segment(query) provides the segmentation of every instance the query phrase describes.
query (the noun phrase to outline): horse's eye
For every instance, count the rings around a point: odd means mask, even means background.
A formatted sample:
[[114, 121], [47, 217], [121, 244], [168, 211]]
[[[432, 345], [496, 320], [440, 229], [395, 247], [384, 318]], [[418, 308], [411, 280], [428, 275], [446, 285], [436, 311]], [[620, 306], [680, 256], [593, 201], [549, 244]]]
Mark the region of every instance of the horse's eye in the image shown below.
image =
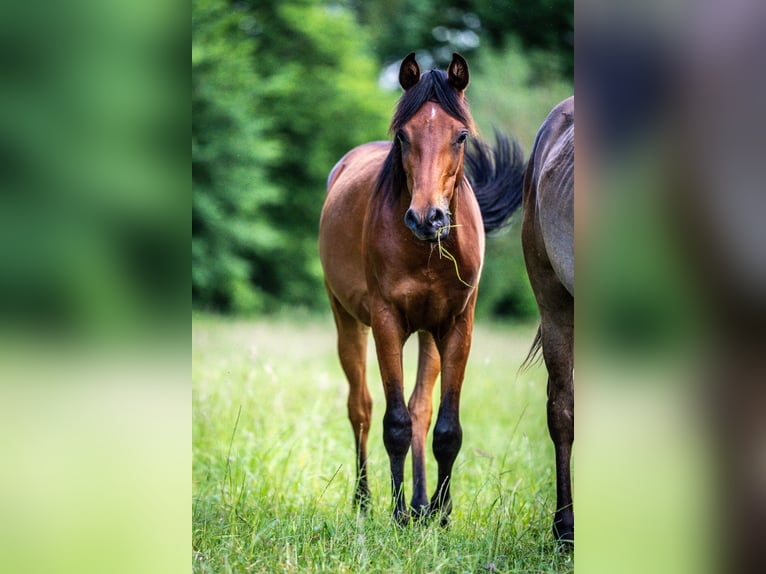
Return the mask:
[[457, 145], [463, 144], [466, 140], [468, 136], [468, 132], [461, 132], [456, 141]]
[[409, 142], [406, 135], [403, 131], [400, 131], [396, 133], [396, 138], [399, 142], [401, 146], [407, 146]]

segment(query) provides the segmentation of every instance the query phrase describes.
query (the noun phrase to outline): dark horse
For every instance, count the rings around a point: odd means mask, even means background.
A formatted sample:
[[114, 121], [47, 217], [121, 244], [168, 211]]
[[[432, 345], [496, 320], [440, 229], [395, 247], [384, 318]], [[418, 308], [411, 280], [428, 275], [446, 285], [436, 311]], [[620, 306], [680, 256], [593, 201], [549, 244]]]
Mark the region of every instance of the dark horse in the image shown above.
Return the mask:
[[[462, 439], [459, 411], [460, 394], [471, 342], [477, 288], [483, 263], [485, 232], [500, 227], [520, 204], [524, 162], [519, 148], [500, 135], [494, 152], [484, 143], [465, 148], [475, 129], [464, 94], [470, 80], [467, 62], [455, 53], [447, 72], [434, 69], [422, 74], [413, 54], [409, 54], [401, 64], [399, 79], [403, 91], [390, 127], [395, 141], [366, 143], [348, 152], [331, 171], [319, 229], [319, 252], [337, 330], [339, 359], [349, 383], [348, 413], [355, 437], [357, 474], [354, 502], [366, 510], [369, 500], [366, 461], [372, 406], [366, 380], [366, 346], [371, 326], [386, 400], [382, 437], [390, 460], [395, 517], [401, 524], [409, 520], [403, 489], [404, 462], [411, 446], [413, 458], [413, 494], [410, 506], [415, 517], [439, 514], [445, 523], [451, 510], [450, 479]], [[433, 451], [438, 464], [438, 483], [429, 503], [426, 489], [425, 460], [426, 436], [431, 422], [433, 386], [441, 373], [441, 400], [433, 433]], [[416, 383], [408, 404], [404, 399], [402, 353], [404, 342], [417, 331], [419, 340], [419, 358]], [[464, 174], [464, 163], [478, 184], [474, 190]]]
[[547, 415], [549, 431], [555, 448], [557, 501], [553, 530], [557, 539], [573, 546], [574, 532], [570, 470], [570, 462], [574, 431], [573, 341], [574, 331], [574, 97], [569, 97], [552, 110], [538, 131], [525, 174], [523, 193], [522, 246], [528, 274], [541, 316], [541, 323], [527, 362], [541, 349], [548, 374], [548, 388]]

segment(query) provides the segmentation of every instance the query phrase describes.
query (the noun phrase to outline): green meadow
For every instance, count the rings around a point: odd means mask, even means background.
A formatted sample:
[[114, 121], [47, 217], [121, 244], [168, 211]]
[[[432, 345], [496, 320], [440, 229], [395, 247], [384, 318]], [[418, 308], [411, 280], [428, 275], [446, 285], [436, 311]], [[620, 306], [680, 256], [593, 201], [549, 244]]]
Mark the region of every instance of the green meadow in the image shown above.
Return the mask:
[[[369, 345], [368, 380], [374, 403], [368, 462], [373, 503], [370, 515], [357, 515], [351, 505], [354, 483], [354, 439], [346, 413], [347, 386], [335, 352], [335, 330], [330, 316], [250, 320], [194, 315], [192, 321], [193, 438], [193, 572], [573, 572], [572, 557], [557, 551], [550, 528], [555, 505], [553, 449], [547, 433], [545, 410], [546, 373], [542, 364], [518, 372], [535, 332], [536, 325], [477, 324], [461, 399], [463, 445], [455, 466], [452, 489], [454, 506], [450, 527], [442, 528], [436, 522], [399, 528], [391, 519], [388, 461], [382, 441], [383, 400], [372, 340]], [[416, 340], [413, 336], [405, 350], [406, 392], [412, 391], [416, 363]], [[436, 464], [430, 451], [428, 458], [429, 493], [434, 488]], [[405, 497], [411, 496], [411, 477], [407, 466]]]

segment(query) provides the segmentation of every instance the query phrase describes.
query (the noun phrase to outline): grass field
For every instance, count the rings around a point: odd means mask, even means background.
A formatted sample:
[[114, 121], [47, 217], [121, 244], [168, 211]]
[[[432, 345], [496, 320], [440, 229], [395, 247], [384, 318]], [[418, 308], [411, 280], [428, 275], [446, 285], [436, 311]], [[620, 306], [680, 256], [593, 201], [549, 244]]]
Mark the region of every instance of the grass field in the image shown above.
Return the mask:
[[[432, 525], [399, 528], [391, 521], [388, 461], [382, 441], [383, 398], [371, 340], [368, 378], [373, 400], [373, 425], [369, 441], [369, 468], [374, 512], [365, 518], [353, 513], [354, 459], [353, 435], [346, 414], [346, 383], [335, 353], [335, 333], [331, 318], [248, 321], [195, 316], [192, 323], [193, 435], [193, 571], [206, 572], [573, 572], [572, 559], [556, 551], [550, 529], [555, 503], [553, 452], [545, 421], [545, 373], [542, 365], [516, 374], [534, 335], [535, 326], [477, 326], [464, 386], [461, 413], [464, 436], [453, 479], [454, 510], [449, 528]], [[416, 358], [414, 337], [404, 352], [408, 395], [414, 380]], [[429, 493], [433, 490], [437, 468], [430, 452], [428, 458]], [[405, 496], [411, 495], [411, 478], [407, 467]]]

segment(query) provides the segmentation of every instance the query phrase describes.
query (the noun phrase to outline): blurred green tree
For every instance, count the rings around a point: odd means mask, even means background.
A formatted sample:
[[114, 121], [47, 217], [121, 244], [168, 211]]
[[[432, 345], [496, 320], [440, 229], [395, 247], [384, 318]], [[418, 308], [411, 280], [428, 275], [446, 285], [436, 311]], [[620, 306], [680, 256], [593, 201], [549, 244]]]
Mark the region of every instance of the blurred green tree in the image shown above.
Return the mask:
[[264, 137], [267, 122], [252, 113], [262, 90], [251, 55], [253, 42], [243, 29], [247, 14], [232, 9], [227, 0], [193, 0], [192, 71], [192, 297], [196, 304], [224, 310], [248, 310], [262, 307], [265, 303], [264, 296], [251, 281], [252, 274], [280, 241], [279, 233], [259, 215], [265, 204], [278, 200], [278, 190], [269, 183], [266, 172], [268, 164], [276, 155], [275, 146]]
[[494, 48], [504, 49], [518, 39], [531, 58], [536, 78], [547, 79], [552, 75], [572, 81], [574, 71], [574, 0], [516, 0], [512, 2], [505, 0], [470, 0], [468, 9], [478, 17], [485, 37]]
[[572, 78], [574, 68], [573, 50], [574, 40], [574, 0], [467, 0], [388, 0], [384, 2], [370, 2], [362, 0], [347, 0], [343, 3], [353, 9], [361, 22], [372, 30], [372, 46], [382, 62], [391, 62], [402, 57], [403, 46], [415, 47], [441, 66], [448, 64], [454, 49], [469, 58], [478, 47], [504, 49], [514, 42], [520, 42], [534, 63], [536, 78], [545, 79], [552, 77]]
[[365, 141], [385, 137], [392, 99], [378, 88], [376, 62], [366, 53], [364, 40], [351, 13], [340, 6], [332, 7], [318, 0], [231, 2], [224, 0], [193, 0], [192, 51], [192, 293], [195, 306], [226, 311], [267, 311], [282, 305], [321, 306], [321, 271], [316, 254], [316, 229], [327, 175], [332, 166], [348, 149]]

